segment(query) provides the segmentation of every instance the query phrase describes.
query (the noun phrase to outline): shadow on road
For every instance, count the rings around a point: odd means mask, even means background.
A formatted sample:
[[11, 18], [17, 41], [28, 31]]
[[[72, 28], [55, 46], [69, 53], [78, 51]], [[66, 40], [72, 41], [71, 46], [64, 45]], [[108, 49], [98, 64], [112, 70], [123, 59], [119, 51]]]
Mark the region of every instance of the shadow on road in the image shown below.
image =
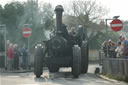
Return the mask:
[[[59, 73], [49, 73], [49, 78], [48, 76], [41, 76], [41, 78], [36, 78], [35, 76], [34, 80], [37, 82], [42, 83], [40, 82], [45, 82], [47, 84], [48, 83], [52, 83], [54, 85], [54, 84], [57, 85], [83, 85], [84, 83], [88, 83], [92, 81], [97, 81], [97, 79], [101, 79], [92, 73], [82, 74], [78, 77], [80, 78], [74, 78], [72, 74], [72, 72], [57, 72]], [[50, 75], [52, 74], [53, 76], [52, 78]]]

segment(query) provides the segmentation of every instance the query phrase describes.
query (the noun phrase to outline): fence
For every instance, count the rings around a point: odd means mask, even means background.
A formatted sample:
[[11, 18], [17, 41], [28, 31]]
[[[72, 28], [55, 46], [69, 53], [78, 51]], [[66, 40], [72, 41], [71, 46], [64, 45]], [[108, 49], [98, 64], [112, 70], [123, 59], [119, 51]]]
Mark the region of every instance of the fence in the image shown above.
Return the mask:
[[101, 50], [99, 52], [99, 64], [102, 65], [102, 73], [106, 75], [108, 75], [114, 78], [123, 79], [128, 80], [128, 59], [118, 58], [114, 57], [116, 58], [112, 58], [111, 56], [111, 59], [109, 55], [108, 57], [104, 55], [106, 54]]
[[126, 78], [127, 77], [128, 79], [128, 59], [112, 58], [105, 58], [103, 59], [102, 60], [102, 73], [108, 75], [110, 75], [114, 77], [119, 77], [117, 78], [123, 79], [125, 77]]

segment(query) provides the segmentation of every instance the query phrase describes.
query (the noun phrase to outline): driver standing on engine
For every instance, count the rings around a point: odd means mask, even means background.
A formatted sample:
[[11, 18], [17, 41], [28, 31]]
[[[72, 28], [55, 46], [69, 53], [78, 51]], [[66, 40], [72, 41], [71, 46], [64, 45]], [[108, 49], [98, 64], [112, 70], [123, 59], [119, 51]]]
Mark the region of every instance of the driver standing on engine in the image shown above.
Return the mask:
[[78, 39], [77, 36], [77, 32], [75, 27], [72, 27], [71, 30], [70, 34], [71, 38], [71, 40], [74, 45], [77, 44]]
[[71, 34], [70, 32], [71, 36], [76, 36], [77, 32], [76, 34], [76, 30], [75, 27], [72, 27], [71, 30]]

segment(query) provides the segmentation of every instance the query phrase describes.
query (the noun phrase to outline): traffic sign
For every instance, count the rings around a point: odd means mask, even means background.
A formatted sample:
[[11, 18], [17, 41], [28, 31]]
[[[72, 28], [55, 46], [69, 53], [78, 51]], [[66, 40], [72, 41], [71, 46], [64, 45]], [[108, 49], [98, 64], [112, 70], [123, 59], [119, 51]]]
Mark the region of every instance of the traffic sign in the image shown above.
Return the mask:
[[114, 19], [110, 24], [111, 27], [113, 31], [119, 31], [123, 28], [123, 24], [121, 20], [117, 19]]
[[25, 28], [24, 28], [23, 32], [23, 36], [27, 38], [28, 38], [32, 35], [32, 31], [31, 28], [27, 27]]

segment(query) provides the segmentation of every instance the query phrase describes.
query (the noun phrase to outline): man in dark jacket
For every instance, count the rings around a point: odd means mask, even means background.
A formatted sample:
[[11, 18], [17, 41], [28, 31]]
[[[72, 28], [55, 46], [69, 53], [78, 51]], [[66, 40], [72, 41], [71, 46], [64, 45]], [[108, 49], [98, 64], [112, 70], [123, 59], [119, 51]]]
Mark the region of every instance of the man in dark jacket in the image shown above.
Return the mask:
[[19, 70], [19, 56], [21, 55], [20, 50], [17, 45], [16, 43], [14, 46], [14, 49], [15, 56], [14, 61], [14, 69]]
[[27, 62], [28, 54], [26, 46], [24, 45], [22, 49], [22, 63], [23, 69], [26, 69], [27, 67]]

